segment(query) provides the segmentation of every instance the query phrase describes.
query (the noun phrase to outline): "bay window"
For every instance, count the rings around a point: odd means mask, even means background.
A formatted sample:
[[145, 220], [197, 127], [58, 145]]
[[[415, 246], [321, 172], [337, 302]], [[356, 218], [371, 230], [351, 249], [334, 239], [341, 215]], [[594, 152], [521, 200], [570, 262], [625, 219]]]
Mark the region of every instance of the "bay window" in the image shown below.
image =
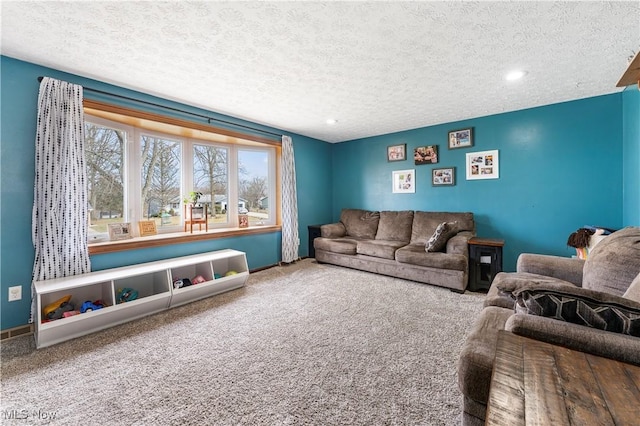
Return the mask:
[[142, 120], [127, 119], [90, 113], [85, 110], [85, 131], [88, 185], [90, 204], [90, 243], [108, 240], [108, 223], [129, 222], [135, 230], [139, 221], [154, 220], [158, 234], [183, 232], [185, 201], [191, 191], [200, 192], [199, 203], [207, 206], [209, 229], [234, 228], [238, 227], [238, 214], [248, 214], [250, 225], [276, 225], [276, 182], [278, 149], [273, 145], [197, 131], [171, 126], [137, 126]]

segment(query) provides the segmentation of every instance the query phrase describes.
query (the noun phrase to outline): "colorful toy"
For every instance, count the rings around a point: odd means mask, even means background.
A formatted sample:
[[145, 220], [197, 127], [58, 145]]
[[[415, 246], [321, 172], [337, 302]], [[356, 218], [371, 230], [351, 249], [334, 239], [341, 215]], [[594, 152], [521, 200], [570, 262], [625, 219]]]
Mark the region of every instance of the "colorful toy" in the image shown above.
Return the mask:
[[192, 284], [198, 284], [206, 282], [205, 278], [201, 275], [198, 275], [191, 280]]
[[192, 285], [192, 282], [187, 278], [182, 279], [178, 278], [175, 278], [173, 282], [174, 288], [178, 288], [187, 287]]
[[229, 270], [225, 275], [226, 276], [230, 276], [238, 274], [238, 272], [233, 270]]
[[218, 279], [222, 278], [222, 275], [218, 273], [214, 273], [214, 279]]
[[91, 312], [89, 311], [97, 310], [103, 308], [103, 305], [100, 305], [96, 303], [90, 301], [86, 301], [81, 305], [80, 312], [80, 313]]
[[43, 310], [43, 314], [45, 319], [50, 320], [54, 320], [62, 318], [64, 313], [74, 310], [74, 305], [70, 302], [72, 295], [67, 295], [45, 306]]
[[116, 299], [116, 303], [122, 303], [131, 301], [137, 299], [138, 295], [138, 291], [130, 288], [122, 288], [117, 290]]
[[75, 310], [73, 311], [68, 311], [63, 313], [63, 317], [65, 318], [73, 316], [78, 315], [82, 312]]

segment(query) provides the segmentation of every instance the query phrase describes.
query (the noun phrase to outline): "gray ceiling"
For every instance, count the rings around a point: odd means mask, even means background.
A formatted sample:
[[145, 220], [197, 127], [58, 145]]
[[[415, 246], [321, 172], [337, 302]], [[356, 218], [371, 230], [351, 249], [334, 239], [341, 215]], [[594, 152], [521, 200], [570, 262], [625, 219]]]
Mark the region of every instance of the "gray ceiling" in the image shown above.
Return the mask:
[[[343, 141], [616, 92], [616, 84], [634, 52], [640, 48], [640, 2], [246, 2], [72, 1], [24, 2], [2, 1], [2, 54], [16, 58], [256, 122], [330, 142]], [[526, 69], [528, 75], [516, 82], [505, 81], [504, 74], [513, 69]], [[335, 126], [326, 125], [328, 117], [339, 120]]]

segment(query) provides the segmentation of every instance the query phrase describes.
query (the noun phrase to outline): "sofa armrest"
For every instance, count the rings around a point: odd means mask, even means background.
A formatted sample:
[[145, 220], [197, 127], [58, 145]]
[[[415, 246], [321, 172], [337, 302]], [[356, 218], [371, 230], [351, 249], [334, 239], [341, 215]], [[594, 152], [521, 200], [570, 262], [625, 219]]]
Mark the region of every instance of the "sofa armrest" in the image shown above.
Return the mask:
[[338, 238], [346, 236], [346, 229], [343, 223], [339, 222], [336, 223], [321, 225], [321, 236], [327, 238]]
[[469, 231], [462, 231], [457, 234], [448, 240], [446, 246], [446, 253], [451, 254], [461, 254], [468, 258], [468, 240], [473, 237], [473, 233]]
[[556, 278], [573, 283], [578, 287], [582, 287], [582, 280], [584, 260], [575, 258], [568, 258], [557, 256], [523, 253], [518, 257], [516, 271], [519, 272], [526, 272]]
[[506, 322], [505, 329], [519, 335], [580, 351], [640, 366], [640, 338], [611, 332], [571, 323], [561, 321], [551, 318], [522, 314], [514, 314]]

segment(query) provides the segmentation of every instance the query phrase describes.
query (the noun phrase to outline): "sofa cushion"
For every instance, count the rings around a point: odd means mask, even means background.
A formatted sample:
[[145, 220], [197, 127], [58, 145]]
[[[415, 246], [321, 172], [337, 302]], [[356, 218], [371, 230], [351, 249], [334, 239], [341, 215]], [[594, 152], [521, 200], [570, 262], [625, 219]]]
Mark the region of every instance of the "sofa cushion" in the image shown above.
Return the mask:
[[434, 233], [429, 239], [426, 243], [426, 247], [425, 248], [427, 252], [441, 252], [446, 246], [449, 239], [457, 234], [458, 230], [457, 222], [443, 222], [439, 224]]
[[467, 257], [461, 254], [450, 254], [439, 252], [426, 252], [424, 244], [411, 244], [400, 248], [396, 252], [396, 260], [401, 263], [416, 265], [421, 266], [462, 271], [467, 271], [468, 267], [468, 262]]
[[345, 225], [340, 222], [336, 223], [328, 224], [321, 225], [320, 230], [321, 228], [321, 236], [328, 238], [338, 238], [346, 236], [346, 230], [344, 226]]
[[357, 245], [358, 241], [354, 239], [344, 238], [339, 238], [335, 239], [329, 238], [319, 237], [314, 239], [314, 248], [317, 250], [324, 250], [329, 252], [352, 255], [355, 255], [357, 251]]
[[631, 283], [640, 271], [640, 227], [628, 227], [613, 233], [596, 245], [589, 255], [584, 265], [582, 286], [588, 289], [606, 292], [620, 296], [625, 293]]
[[411, 238], [411, 234], [414, 212], [412, 211], [381, 211], [379, 223], [375, 238], [376, 240], [401, 241], [408, 243]]
[[447, 212], [433, 212], [415, 211], [412, 227], [410, 244], [424, 244], [434, 233], [439, 224], [443, 222], [458, 222], [458, 231], [470, 231], [475, 234], [475, 226], [473, 213]]
[[603, 330], [640, 337], [640, 303], [604, 292], [595, 291], [582, 288], [565, 286], [561, 288], [545, 283], [532, 283], [528, 285], [523, 285], [513, 293], [516, 299], [515, 312], [550, 318]]
[[582, 286], [583, 271], [585, 261], [581, 259], [550, 255], [546, 255], [527, 253], [521, 253], [518, 257], [516, 267], [516, 271], [536, 274], [544, 276], [551, 277], [570, 282], [578, 286]]
[[636, 302], [640, 302], [640, 272], [633, 281], [629, 288], [627, 290], [623, 295], [623, 297], [627, 298]]
[[502, 272], [497, 275], [492, 285], [504, 292], [513, 293], [522, 289], [544, 289], [548, 290], [561, 289], [568, 287], [572, 289], [580, 288], [573, 284], [573, 283], [556, 278], [532, 273], [518, 272]]
[[346, 235], [366, 239], [374, 239], [376, 235], [377, 230], [380, 217], [380, 213], [376, 211], [372, 211], [356, 209], [342, 209], [340, 221], [344, 224], [346, 231]]
[[515, 297], [512, 293], [521, 288], [532, 284], [548, 284], [550, 288], [561, 288], [564, 286], [577, 287], [573, 284], [559, 279], [537, 274], [524, 272], [500, 272], [495, 277], [483, 303], [485, 307], [488, 306], [498, 306], [506, 308], [514, 309], [515, 301]]
[[377, 240], [364, 240], [357, 243], [357, 253], [360, 254], [389, 259], [395, 259], [395, 253], [398, 248], [403, 247], [407, 243], [399, 241]]

